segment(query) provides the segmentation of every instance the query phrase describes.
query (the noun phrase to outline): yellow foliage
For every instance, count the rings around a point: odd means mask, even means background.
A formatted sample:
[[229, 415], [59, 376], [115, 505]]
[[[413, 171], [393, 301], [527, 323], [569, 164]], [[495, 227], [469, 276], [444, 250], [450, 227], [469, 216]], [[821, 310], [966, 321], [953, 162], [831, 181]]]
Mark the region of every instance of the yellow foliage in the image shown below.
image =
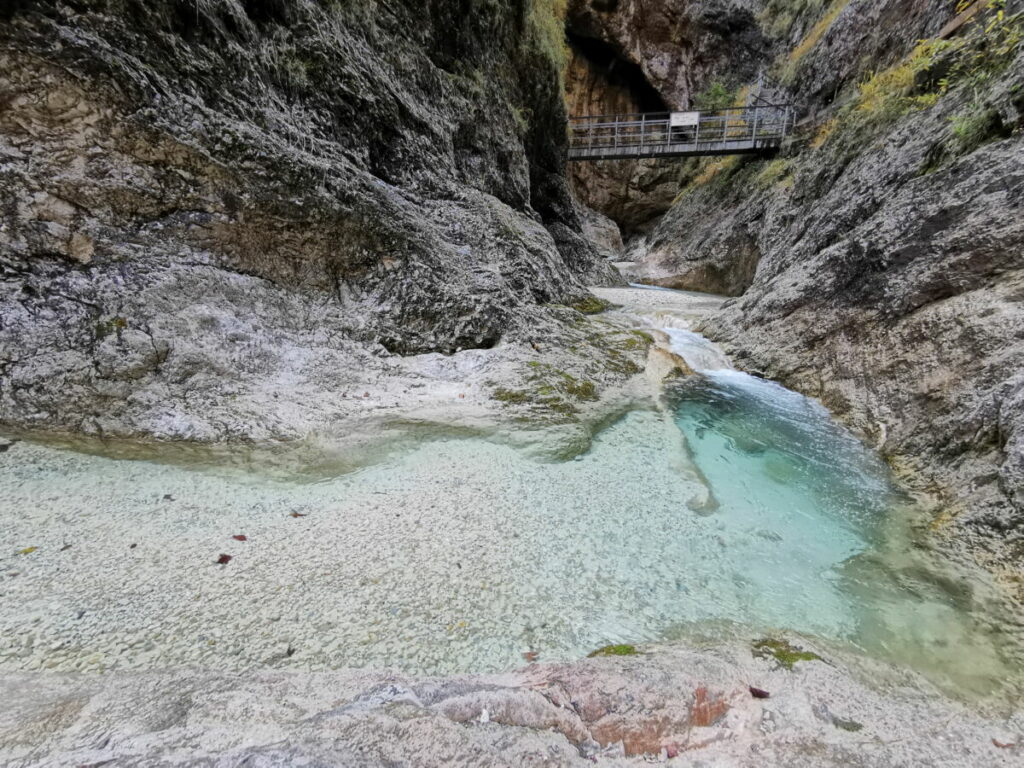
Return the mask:
[[764, 167], [758, 174], [755, 180], [759, 185], [766, 188], [785, 181], [790, 175], [790, 161], [783, 158], [777, 158], [767, 163]]
[[785, 80], [791, 80], [795, 74], [797, 65], [801, 59], [815, 47], [836, 19], [849, 3], [851, 0], [833, 0], [832, 4], [826, 12], [812, 28], [802, 41], [790, 52], [787, 63], [783, 71], [782, 75]]
[[690, 185], [692, 188], [706, 184], [712, 180], [720, 173], [735, 166], [739, 156], [734, 155], [708, 162], [700, 174], [694, 178]]
[[840, 124], [839, 118], [832, 118], [821, 126], [810, 143], [811, 148], [816, 149], [822, 146], [827, 140], [836, 130]]
[[[922, 40], [910, 55], [889, 69], [874, 74], [869, 79], [858, 86], [857, 110], [875, 113], [887, 110], [893, 106], [893, 101], [910, 98], [916, 84], [918, 75], [929, 68], [938, 52], [949, 45], [942, 41], [934, 40]], [[926, 94], [907, 106], [925, 107], [933, 105], [938, 96], [934, 94]]]

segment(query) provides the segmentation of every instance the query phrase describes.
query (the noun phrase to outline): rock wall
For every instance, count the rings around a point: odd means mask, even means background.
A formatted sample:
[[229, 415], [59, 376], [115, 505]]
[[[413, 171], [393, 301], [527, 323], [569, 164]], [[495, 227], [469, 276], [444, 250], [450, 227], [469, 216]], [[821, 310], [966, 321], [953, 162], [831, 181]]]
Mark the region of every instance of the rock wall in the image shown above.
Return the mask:
[[356, 372], [387, 375], [400, 355], [491, 347], [553, 321], [541, 305], [581, 297], [584, 283], [613, 279], [585, 239], [564, 175], [565, 114], [559, 77], [563, 24], [551, 0], [444, 0], [392, 2], [296, 0], [49, 0], [3, 4], [0, 23], [0, 423], [12, 428], [219, 440], [255, 428], [251, 412], [236, 424], [208, 418], [211, 403], [222, 407], [254, 378], [279, 381], [284, 398], [304, 382], [323, 392], [344, 392]]
[[894, 1], [850, 0], [781, 20], [782, 32], [797, 43], [776, 66], [810, 116], [795, 144], [774, 160], [734, 158], [706, 162], [641, 250], [640, 279], [673, 287], [715, 291], [737, 296], [704, 332], [729, 344], [742, 364], [819, 398], [877, 445], [915, 488], [941, 500], [936, 526], [997, 552], [1008, 582], [1018, 591], [1024, 502], [1024, 237], [1024, 125], [1022, 19], [982, 20], [945, 42], [917, 43], [937, 35], [954, 14], [952, 4], [939, 0]]

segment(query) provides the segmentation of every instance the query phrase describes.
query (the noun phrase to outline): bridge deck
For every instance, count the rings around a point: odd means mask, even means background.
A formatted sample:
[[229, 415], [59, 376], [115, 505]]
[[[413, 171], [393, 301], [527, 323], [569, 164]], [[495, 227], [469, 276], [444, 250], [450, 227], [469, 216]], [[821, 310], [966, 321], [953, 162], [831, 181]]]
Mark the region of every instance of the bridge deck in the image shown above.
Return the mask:
[[598, 116], [572, 118], [568, 160], [591, 160], [702, 156], [737, 154], [768, 154], [778, 150], [793, 128], [795, 113], [789, 105], [755, 105], [746, 107], [709, 112], [669, 113], [649, 113], [633, 115]]

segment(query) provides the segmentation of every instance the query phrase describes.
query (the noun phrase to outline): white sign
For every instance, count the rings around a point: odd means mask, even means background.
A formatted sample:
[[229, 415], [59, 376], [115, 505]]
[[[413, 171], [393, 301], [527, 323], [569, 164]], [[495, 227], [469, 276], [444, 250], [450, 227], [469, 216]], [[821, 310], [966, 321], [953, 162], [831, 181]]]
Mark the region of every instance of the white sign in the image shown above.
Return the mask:
[[695, 126], [699, 124], [699, 112], [674, 112], [670, 114], [670, 127], [676, 127]]

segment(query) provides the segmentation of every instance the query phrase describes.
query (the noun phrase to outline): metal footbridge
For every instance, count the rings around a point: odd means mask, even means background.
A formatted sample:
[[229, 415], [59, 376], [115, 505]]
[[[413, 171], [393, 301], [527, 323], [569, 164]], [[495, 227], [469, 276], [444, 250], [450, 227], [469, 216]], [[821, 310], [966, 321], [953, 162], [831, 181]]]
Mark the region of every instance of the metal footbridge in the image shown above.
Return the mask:
[[742, 107], [709, 111], [651, 113], [578, 117], [570, 119], [570, 138], [568, 159], [572, 161], [753, 154], [764, 155], [776, 152], [794, 129], [797, 113], [791, 104], [752, 103]]

